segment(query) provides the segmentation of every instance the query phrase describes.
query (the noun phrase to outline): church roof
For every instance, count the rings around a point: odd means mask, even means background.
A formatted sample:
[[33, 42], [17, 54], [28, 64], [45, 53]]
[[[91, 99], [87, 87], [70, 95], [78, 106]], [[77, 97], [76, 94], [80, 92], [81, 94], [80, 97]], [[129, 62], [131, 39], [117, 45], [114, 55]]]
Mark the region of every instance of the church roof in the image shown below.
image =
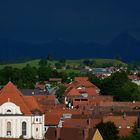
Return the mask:
[[0, 92], [0, 105], [1, 105], [9, 100], [9, 101], [14, 103], [18, 106], [20, 107], [21, 111], [24, 115], [30, 115], [32, 114], [29, 108], [25, 102], [24, 97], [22, 94], [12, 82], [10, 82], [2, 88]]

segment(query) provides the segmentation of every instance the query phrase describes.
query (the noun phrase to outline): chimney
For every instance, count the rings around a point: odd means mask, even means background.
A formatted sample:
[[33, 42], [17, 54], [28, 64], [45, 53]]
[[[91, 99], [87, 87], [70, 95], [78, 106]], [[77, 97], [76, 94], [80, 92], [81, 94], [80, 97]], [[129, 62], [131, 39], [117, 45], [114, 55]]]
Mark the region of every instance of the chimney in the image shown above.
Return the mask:
[[60, 140], [60, 129], [62, 128], [57, 127], [55, 131], [56, 140]]
[[84, 140], [87, 140], [89, 136], [89, 129], [88, 128], [84, 128], [83, 132]]

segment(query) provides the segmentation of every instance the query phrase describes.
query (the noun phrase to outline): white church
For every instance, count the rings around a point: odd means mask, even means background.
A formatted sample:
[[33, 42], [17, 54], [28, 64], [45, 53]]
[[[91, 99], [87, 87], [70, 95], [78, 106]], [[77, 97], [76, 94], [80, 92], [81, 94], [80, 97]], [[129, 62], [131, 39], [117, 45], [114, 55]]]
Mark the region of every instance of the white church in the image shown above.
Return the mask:
[[30, 96], [23, 96], [22, 94], [16, 87], [13, 83], [9, 82], [0, 92], [0, 138], [18, 138], [31, 139], [31, 138], [39, 140], [44, 138], [45, 131], [44, 130], [44, 126], [45, 116], [41, 111], [37, 102]]

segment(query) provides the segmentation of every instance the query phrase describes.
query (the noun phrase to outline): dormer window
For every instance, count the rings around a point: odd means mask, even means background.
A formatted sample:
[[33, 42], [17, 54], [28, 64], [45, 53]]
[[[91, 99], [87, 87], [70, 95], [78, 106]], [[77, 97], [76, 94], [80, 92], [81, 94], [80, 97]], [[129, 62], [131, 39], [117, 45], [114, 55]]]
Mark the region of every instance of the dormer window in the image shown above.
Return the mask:
[[9, 108], [6, 112], [6, 114], [11, 114], [12, 112]]

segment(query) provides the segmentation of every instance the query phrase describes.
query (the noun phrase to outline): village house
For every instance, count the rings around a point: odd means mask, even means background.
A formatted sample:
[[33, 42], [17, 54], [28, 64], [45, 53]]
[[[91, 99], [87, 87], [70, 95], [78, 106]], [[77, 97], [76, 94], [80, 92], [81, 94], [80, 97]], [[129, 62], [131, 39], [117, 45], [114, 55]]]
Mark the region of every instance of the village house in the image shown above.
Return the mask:
[[79, 106], [88, 106], [93, 105], [95, 106], [101, 102], [101, 101], [106, 102], [111, 101], [109, 102], [113, 101], [113, 97], [111, 96], [101, 96], [100, 93], [100, 89], [89, 81], [88, 78], [89, 77], [75, 77], [74, 81], [72, 82], [68, 85], [67, 84], [67, 88], [64, 94], [63, 93], [64, 99], [64, 103], [70, 108], [76, 107]]

